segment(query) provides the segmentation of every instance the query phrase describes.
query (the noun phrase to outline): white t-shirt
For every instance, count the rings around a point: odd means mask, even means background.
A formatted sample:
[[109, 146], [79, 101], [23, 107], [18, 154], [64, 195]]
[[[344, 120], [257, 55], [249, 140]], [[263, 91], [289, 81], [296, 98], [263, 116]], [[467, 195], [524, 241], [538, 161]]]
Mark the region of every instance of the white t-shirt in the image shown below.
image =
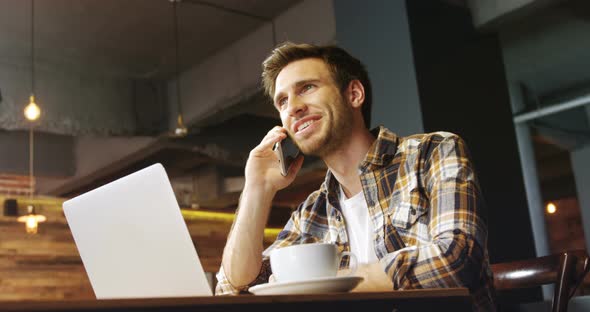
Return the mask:
[[374, 248], [373, 236], [373, 227], [368, 212], [368, 207], [364, 195], [362, 191], [348, 199], [340, 186], [340, 194], [339, 198], [340, 204], [344, 217], [350, 245], [351, 251], [356, 256], [359, 263], [372, 263], [378, 261]]

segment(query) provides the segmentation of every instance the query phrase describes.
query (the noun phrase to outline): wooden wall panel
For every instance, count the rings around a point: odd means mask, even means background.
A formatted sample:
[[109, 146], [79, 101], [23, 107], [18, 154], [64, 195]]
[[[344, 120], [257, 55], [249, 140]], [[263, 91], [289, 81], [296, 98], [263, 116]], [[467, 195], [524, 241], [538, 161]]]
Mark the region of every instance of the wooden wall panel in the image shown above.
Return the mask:
[[26, 235], [23, 223], [18, 223], [14, 217], [0, 217], [0, 300], [45, 300], [84, 299], [95, 298], [75, 245], [63, 216], [50, 210], [43, 210], [49, 221], [41, 224], [37, 235]]
[[[47, 216], [48, 221], [40, 224], [38, 235], [29, 235], [25, 233], [24, 224], [16, 222], [16, 217], [7, 217], [0, 215], [0, 301], [7, 300], [52, 300], [75, 299], [94, 299], [94, 295], [68, 226], [61, 210], [61, 200], [45, 200], [44, 204], [40, 206], [39, 212]], [[200, 220], [192, 217], [187, 224], [203, 266], [206, 272], [217, 272], [220, 266], [223, 249], [232, 221], [224, 220]], [[264, 246], [268, 246], [273, 241], [270, 237]], [[19, 207], [20, 214], [24, 214], [24, 207]], [[0, 204], [5, 200], [0, 197]]]

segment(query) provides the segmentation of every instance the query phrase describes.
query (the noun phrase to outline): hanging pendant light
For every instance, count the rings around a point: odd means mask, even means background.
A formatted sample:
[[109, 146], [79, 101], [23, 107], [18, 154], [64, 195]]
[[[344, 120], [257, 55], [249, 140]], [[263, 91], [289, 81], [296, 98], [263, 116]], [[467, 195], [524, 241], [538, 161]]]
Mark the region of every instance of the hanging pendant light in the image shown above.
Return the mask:
[[24, 113], [26, 118], [31, 122], [29, 126], [29, 205], [27, 206], [28, 214], [25, 216], [18, 217], [17, 221], [26, 223], [26, 232], [29, 234], [37, 234], [38, 230], [38, 224], [46, 221], [46, 217], [35, 213], [35, 208], [32, 203], [35, 189], [34, 166], [34, 126], [33, 122], [40, 118], [41, 112], [40, 108], [35, 102], [35, 70], [34, 53], [35, 49], [34, 44], [34, 0], [31, 0], [31, 80], [31, 90], [30, 103], [25, 108]]
[[[179, 61], [179, 42], [178, 35], [179, 37], [177, 10], [177, 4], [181, 2], [195, 5], [204, 6], [229, 13], [236, 14], [241, 16], [258, 20], [264, 22], [270, 22], [271, 26], [273, 47], [277, 47], [277, 42], [276, 27], [274, 19], [270, 17], [267, 17], [226, 7], [222, 5], [200, 0], [168, 0], [172, 3], [173, 11], [175, 54], [175, 65], [177, 104], [178, 115], [176, 128], [172, 134], [167, 133], [167, 136], [179, 137], [183, 137], [188, 134], [188, 130], [183, 121], [183, 118], [181, 102], [181, 97]], [[194, 130], [190, 133], [194, 133], [195, 129]]]
[[41, 111], [39, 107], [35, 102], [35, 70], [34, 53], [35, 49], [34, 44], [34, 0], [31, 0], [31, 25], [30, 29], [31, 33], [31, 43], [30, 47], [31, 49], [30, 53], [31, 59], [31, 92], [29, 104], [25, 107], [24, 112], [25, 117], [30, 121], [34, 121], [38, 119], [41, 115]]
[[187, 135], [188, 131], [186, 127], [183, 122], [182, 115], [180, 112], [177, 118], [177, 126], [175, 129], [174, 134], [177, 136], [182, 137]]
[[179, 52], [178, 25], [177, 8], [177, 4], [178, 0], [170, 0], [172, 3], [173, 14], [174, 32], [175, 54], [175, 65], [176, 87], [176, 94], [177, 110], [178, 114], [176, 127], [173, 134], [177, 137], [183, 137], [187, 135], [188, 131], [187, 127], [184, 125], [183, 118], [181, 100], [180, 72], [179, 67]]
[[33, 121], [37, 120], [40, 116], [41, 113], [40, 109], [35, 102], [35, 98], [33, 94], [30, 97], [30, 101], [28, 105], [25, 107], [24, 112], [25, 116], [29, 121]]
[[27, 234], [37, 234], [38, 230], [38, 224], [46, 221], [46, 217], [42, 215], [36, 214], [34, 205], [28, 205], [27, 207], [28, 213], [24, 216], [20, 216], [17, 220], [18, 222], [25, 223], [26, 231]]

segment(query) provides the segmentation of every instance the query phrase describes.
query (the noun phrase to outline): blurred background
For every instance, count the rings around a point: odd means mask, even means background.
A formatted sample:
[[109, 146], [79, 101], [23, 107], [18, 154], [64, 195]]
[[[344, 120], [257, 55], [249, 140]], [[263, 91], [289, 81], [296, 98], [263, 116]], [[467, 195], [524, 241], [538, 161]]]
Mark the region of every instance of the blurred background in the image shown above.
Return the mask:
[[[372, 126], [384, 125], [400, 135], [441, 130], [455, 132], [467, 140], [487, 204], [490, 258], [493, 263], [525, 259], [573, 249], [586, 249], [590, 231], [590, 170], [586, 163], [590, 157], [590, 107], [590, 0], [395, 0], [391, 1], [313, 0], [48, 0], [42, 1], [0, 0], [0, 201], [4, 204], [0, 222], [0, 300], [88, 299], [94, 296], [60, 205], [65, 200], [159, 161], [166, 168], [205, 270], [211, 278], [219, 268], [221, 255], [244, 181], [243, 174], [247, 154], [271, 127], [281, 124], [278, 115], [260, 88], [261, 63], [275, 45], [284, 41], [340, 45], [366, 64], [373, 84]], [[276, 196], [264, 240], [269, 245], [299, 203], [323, 182], [326, 167], [320, 160], [308, 158], [295, 183]], [[532, 302], [544, 298], [540, 289], [519, 294]], [[589, 290], [587, 283], [577, 293], [584, 296]]]

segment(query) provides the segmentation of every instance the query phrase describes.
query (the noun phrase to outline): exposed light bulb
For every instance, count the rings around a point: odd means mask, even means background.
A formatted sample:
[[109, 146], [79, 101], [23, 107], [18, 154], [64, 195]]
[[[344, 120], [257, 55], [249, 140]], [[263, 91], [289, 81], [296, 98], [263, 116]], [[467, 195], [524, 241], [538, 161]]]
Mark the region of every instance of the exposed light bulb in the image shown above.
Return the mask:
[[38, 222], [36, 216], [32, 215], [34, 216], [29, 215], [26, 219], [26, 233], [29, 234], [36, 234], [38, 231]]
[[183, 122], [182, 115], [179, 114], [178, 117], [177, 122], [177, 126], [174, 132], [176, 136], [182, 137], [187, 135], [188, 131], [188, 130], [184, 124]]
[[24, 114], [26, 118], [30, 121], [34, 121], [38, 119], [39, 118], [41, 113], [40, 109], [35, 102], [35, 98], [33, 94], [30, 97], [30, 103], [25, 107]]
[[552, 214], [554, 214], [556, 212], [556, 208], [557, 208], [555, 204], [551, 203], [548, 203], [546, 207], [546, 209], [547, 213]]
[[33, 206], [29, 204], [28, 209], [28, 214], [24, 216], [19, 217], [16, 221], [25, 223], [26, 233], [29, 234], [37, 234], [38, 230], [38, 223], [47, 221], [45, 216], [36, 214]]
[[186, 136], [187, 134], [187, 130], [188, 129], [179, 127], [175, 129], [175, 135], [181, 137]]

